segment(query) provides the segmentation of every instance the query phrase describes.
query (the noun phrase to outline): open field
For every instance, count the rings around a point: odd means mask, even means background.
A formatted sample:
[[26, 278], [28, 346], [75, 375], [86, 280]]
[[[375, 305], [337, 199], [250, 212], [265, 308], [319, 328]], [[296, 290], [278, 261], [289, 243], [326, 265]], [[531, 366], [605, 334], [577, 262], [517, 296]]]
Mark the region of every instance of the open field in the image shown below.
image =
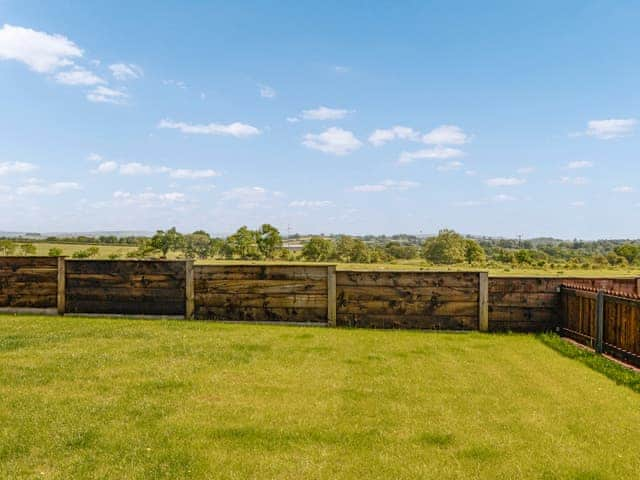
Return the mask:
[[74, 253], [94, 246], [99, 248], [99, 255], [95, 258], [108, 258], [109, 255], [114, 254], [118, 254], [122, 258], [126, 257], [126, 253], [136, 250], [134, 246], [121, 245], [91, 244], [56, 243], [42, 242], [34, 242], [33, 244], [36, 248], [36, 256], [47, 256], [51, 248], [58, 248], [62, 251], [62, 255], [65, 256], [71, 257]]
[[12, 316], [0, 317], [0, 478], [531, 478], [592, 479], [636, 478], [640, 467], [640, 395], [575, 360], [567, 358], [534, 336], [436, 333], [235, 325], [200, 322]]

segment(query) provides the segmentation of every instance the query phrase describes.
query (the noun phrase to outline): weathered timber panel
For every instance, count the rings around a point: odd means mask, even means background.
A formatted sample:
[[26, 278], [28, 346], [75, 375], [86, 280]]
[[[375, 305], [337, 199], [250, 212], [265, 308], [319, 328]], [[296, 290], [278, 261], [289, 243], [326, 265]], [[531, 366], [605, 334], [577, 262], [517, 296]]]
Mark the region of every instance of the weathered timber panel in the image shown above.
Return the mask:
[[185, 311], [185, 263], [178, 261], [133, 261], [67, 260], [66, 265], [66, 313], [91, 313], [145, 315], [183, 315]]
[[513, 331], [536, 332], [555, 329], [560, 326], [561, 312], [561, 302], [559, 289], [562, 284], [573, 284], [591, 288], [621, 291], [625, 293], [635, 293], [636, 280], [631, 278], [605, 278], [517, 277], [489, 277], [489, 330], [494, 331]]
[[205, 319], [241, 321], [327, 322], [328, 302], [328, 266], [267, 265], [263, 266], [221, 265], [195, 265], [194, 273], [195, 318]]
[[591, 347], [595, 347], [597, 325], [596, 314], [597, 307], [596, 294], [591, 292], [583, 292], [563, 289], [561, 302], [562, 316], [562, 320], [561, 325], [563, 334], [579, 342]]
[[479, 317], [479, 274], [467, 272], [400, 272], [380, 271], [374, 272], [352, 271], [338, 271], [336, 280], [337, 290], [337, 325], [372, 328], [450, 329], [455, 330], [477, 329]]
[[58, 261], [57, 257], [0, 257], [0, 308], [57, 308], [57, 269]]

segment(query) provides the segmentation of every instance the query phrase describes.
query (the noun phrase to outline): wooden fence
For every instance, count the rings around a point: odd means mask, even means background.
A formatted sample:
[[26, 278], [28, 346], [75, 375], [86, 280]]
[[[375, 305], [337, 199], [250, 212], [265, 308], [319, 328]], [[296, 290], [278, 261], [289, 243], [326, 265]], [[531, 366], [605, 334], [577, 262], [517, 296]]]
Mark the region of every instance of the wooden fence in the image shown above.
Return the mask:
[[37, 310], [48, 313], [148, 315], [176, 316], [201, 319], [308, 323], [373, 328], [400, 328], [497, 331], [504, 330], [533, 332], [560, 329], [562, 316], [560, 285], [568, 282], [589, 288], [603, 288], [638, 294], [639, 279], [591, 279], [524, 277], [488, 277], [485, 272], [337, 271], [334, 265], [193, 265], [192, 261], [139, 261], [71, 260], [48, 257], [0, 257], [0, 311], [8, 312]]
[[607, 353], [624, 361], [640, 367], [640, 296], [618, 292], [614, 292], [583, 287], [579, 285], [569, 284], [562, 287], [561, 303], [562, 317], [561, 333], [577, 341], [593, 348], [600, 353]]

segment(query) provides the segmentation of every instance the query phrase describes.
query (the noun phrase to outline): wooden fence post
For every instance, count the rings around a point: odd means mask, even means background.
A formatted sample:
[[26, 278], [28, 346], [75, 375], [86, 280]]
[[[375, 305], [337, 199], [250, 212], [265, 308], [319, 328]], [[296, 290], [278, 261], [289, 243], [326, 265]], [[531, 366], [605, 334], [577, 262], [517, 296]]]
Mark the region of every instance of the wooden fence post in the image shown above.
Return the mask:
[[596, 340], [595, 349], [597, 353], [601, 354], [604, 350], [604, 344], [603, 340], [604, 332], [604, 291], [598, 291], [596, 299]]
[[488, 272], [479, 272], [479, 330], [485, 332], [489, 331], [489, 313], [488, 309], [489, 305], [488, 294], [489, 294], [488, 281]]
[[66, 264], [65, 257], [58, 257], [57, 270], [57, 310], [59, 315], [64, 315], [66, 308]]
[[192, 319], [194, 315], [195, 305], [193, 260], [186, 260], [185, 263], [185, 319]]
[[640, 296], [640, 277], [637, 277], [636, 280], [636, 290], [635, 294]]
[[336, 266], [327, 266], [327, 296], [328, 300], [327, 315], [327, 321], [329, 326], [334, 327], [336, 326], [337, 307], [336, 288]]

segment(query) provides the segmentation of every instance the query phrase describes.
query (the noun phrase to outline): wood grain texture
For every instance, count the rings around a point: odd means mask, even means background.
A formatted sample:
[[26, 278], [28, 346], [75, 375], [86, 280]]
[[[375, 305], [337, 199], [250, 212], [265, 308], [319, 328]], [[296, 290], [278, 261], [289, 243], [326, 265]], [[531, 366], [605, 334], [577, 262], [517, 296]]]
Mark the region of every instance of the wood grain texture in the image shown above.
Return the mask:
[[381, 271], [373, 272], [351, 271], [338, 271], [337, 276], [337, 324], [346, 326], [376, 328], [449, 329], [477, 329], [479, 316], [479, 273], [467, 272], [399, 272]]
[[327, 322], [329, 310], [328, 301], [328, 270], [326, 266], [299, 266], [295, 265], [259, 266], [229, 265], [225, 266], [194, 266], [194, 278], [195, 318], [220, 320], [286, 322]]
[[36, 309], [46, 309], [57, 308], [58, 282], [58, 257], [0, 257], [0, 307], [5, 308]]
[[184, 315], [186, 307], [185, 296], [186, 285], [185, 262], [179, 261], [136, 261], [66, 260], [66, 313], [94, 313], [144, 315]]

